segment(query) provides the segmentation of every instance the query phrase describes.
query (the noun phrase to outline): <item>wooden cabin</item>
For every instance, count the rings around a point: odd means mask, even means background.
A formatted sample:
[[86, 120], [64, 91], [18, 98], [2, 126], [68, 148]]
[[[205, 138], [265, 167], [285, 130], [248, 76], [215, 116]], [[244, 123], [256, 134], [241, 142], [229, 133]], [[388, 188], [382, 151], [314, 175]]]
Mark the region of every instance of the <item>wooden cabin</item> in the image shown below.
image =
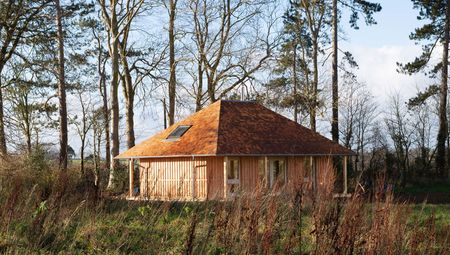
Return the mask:
[[300, 185], [318, 190], [335, 172], [332, 161], [333, 156], [340, 156], [343, 160], [343, 178], [342, 192], [347, 194], [347, 157], [353, 155], [352, 151], [297, 123], [255, 102], [221, 100], [175, 124], [119, 155], [115, 159], [129, 159], [129, 199], [179, 200], [192, 200], [227, 199], [240, 194], [253, 192], [259, 188], [270, 189], [276, 187], [282, 192], [287, 192]]

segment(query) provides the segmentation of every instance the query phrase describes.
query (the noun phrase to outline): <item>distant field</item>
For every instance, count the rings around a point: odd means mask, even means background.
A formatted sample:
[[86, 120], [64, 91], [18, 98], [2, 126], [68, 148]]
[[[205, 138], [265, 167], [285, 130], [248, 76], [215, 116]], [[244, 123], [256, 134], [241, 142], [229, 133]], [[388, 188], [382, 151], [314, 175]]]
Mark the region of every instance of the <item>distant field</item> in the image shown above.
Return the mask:
[[410, 202], [419, 203], [426, 201], [427, 203], [438, 204], [450, 204], [450, 182], [429, 182], [431, 183], [419, 184], [413, 184], [415, 185], [409, 184], [404, 188], [400, 188], [395, 191], [396, 195]]

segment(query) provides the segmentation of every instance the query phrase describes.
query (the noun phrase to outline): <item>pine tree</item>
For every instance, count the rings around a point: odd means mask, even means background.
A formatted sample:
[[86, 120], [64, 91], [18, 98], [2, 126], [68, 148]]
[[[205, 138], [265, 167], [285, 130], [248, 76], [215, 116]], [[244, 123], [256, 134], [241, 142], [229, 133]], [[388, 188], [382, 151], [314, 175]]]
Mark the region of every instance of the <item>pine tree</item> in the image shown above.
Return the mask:
[[277, 77], [271, 80], [267, 85], [270, 90], [274, 91], [275, 98], [270, 99], [269, 102], [278, 106], [289, 109], [293, 109], [294, 121], [299, 121], [299, 112], [305, 112], [309, 117], [310, 128], [315, 130], [316, 126], [316, 115], [317, 109], [324, 103], [319, 100], [319, 91], [318, 87], [319, 79], [319, 54], [322, 53], [325, 45], [329, 44], [329, 40], [325, 31], [329, 24], [329, 7], [326, 1], [301, 1], [291, 1], [289, 8], [283, 16], [284, 22], [284, 34], [283, 43], [280, 48], [277, 63], [277, 68], [274, 70]]
[[338, 107], [339, 96], [338, 94], [339, 90], [338, 83], [338, 55], [339, 51], [338, 44], [339, 15], [339, 7], [350, 9], [351, 12], [350, 21], [351, 28], [358, 29], [358, 24], [359, 16], [363, 15], [365, 19], [365, 23], [368, 25], [376, 24], [372, 14], [381, 11], [381, 6], [380, 4], [362, 0], [351, 0], [353, 1], [345, 0], [332, 0], [332, 47], [333, 51], [332, 58], [332, 117], [331, 132], [333, 141], [339, 142], [339, 123], [338, 118], [339, 114]]
[[[427, 0], [412, 0], [414, 8], [419, 10], [418, 19], [430, 21], [417, 29], [409, 35], [411, 40], [424, 43], [422, 47], [422, 54], [414, 59], [414, 61], [404, 64], [398, 63], [399, 71], [407, 74], [411, 74], [420, 72], [424, 72], [434, 78], [440, 71], [441, 77], [441, 83], [438, 91], [439, 97], [439, 127], [437, 136], [436, 169], [439, 175], [446, 178], [448, 165], [448, 160], [446, 156], [446, 143], [448, 136], [447, 103], [448, 83], [448, 56], [449, 34], [450, 10], [450, 0], [437, 0], [433, 1]], [[438, 63], [434, 65], [430, 61], [432, 54], [436, 51], [438, 43], [442, 44], [442, 57]]]
[[49, 5], [50, 0], [38, 0], [34, 1], [0, 1], [0, 156], [3, 156], [7, 154], [7, 150], [5, 130], [4, 113], [3, 91], [6, 87], [6, 82], [2, 82], [2, 75], [8, 62], [16, 55], [18, 50], [25, 42], [24, 38], [34, 37], [35, 34], [39, 32], [40, 23], [40, 19], [38, 18]]

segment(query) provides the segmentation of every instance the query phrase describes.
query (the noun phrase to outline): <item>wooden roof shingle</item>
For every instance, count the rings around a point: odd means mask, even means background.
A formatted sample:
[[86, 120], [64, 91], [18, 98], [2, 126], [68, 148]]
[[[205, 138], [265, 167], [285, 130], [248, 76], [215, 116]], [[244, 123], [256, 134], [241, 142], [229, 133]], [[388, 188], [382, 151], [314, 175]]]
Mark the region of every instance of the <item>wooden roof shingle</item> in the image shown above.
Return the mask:
[[[305, 127], [255, 102], [220, 100], [200, 111], [175, 124], [119, 155], [115, 158], [171, 157], [184, 156], [222, 156], [278, 155], [354, 155], [352, 151]], [[192, 125], [179, 139], [166, 139], [172, 131], [181, 125]]]

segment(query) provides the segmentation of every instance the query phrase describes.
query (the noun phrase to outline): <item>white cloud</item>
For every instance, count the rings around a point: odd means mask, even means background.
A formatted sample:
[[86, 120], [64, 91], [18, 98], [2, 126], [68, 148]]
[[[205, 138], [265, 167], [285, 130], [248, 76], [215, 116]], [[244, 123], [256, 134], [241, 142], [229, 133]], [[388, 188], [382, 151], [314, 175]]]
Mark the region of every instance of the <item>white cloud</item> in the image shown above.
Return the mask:
[[362, 46], [350, 46], [349, 49], [353, 54], [359, 66], [359, 70], [356, 72], [360, 80], [367, 83], [368, 87], [376, 98], [378, 102], [383, 103], [390, 94], [397, 92], [406, 100], [416, 94], [418, 89], [423, 89], [433, 82], [423, 74], [406, 75], [397, 72], [397, 62], [404, 63], [411, 61], [421, 53], [421, 47], [416, 45], [409, 46], [385, 45], [380, 47]]

